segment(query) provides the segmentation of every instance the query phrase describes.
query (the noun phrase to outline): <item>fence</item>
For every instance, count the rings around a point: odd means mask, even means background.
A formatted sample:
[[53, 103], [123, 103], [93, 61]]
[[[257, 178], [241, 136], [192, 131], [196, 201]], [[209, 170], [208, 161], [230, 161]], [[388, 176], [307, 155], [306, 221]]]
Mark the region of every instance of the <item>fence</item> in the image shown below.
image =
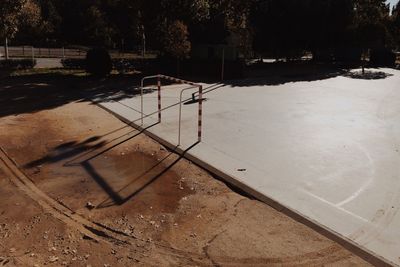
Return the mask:
[[[89, 48], [40, 48], [29, 46], [12, 46], [8, 48], [10, 58], [66, 58], [84, 58], [86, 55], [86, 53]], [[141, 51], [128, 51], [124, 52], [116, 50], [109, 50], [110, 54], [112, 58], [143, 58]], [[155, 58], [157, 55], [157, 51], [148, 51], [144, 58]], [[4, 57], [5, 53], [4, 46], [0, 46], [0, 57]]]
[[[86, 56], [86, 51], [82, 49], [60, 48], [38, 48], [30, 46], [13, 46], [8, 48], [10, 58], [30, 58], [35, 57], [58, 58], [82, 58]], [[3, 58], [5, 54], [5, 49], [2, 45], [0, 48], [0, 53]]]

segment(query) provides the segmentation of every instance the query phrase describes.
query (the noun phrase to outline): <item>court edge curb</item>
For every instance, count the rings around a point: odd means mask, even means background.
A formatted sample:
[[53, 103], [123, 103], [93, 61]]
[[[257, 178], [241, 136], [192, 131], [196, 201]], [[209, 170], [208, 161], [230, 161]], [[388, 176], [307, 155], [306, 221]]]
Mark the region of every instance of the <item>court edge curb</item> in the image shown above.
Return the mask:
[[154, 140], [190, 161], [230, 184], [242, 190], [256, 199], [270, 206], [276, 210], [286, 215], [296, 221], [312, 229], [322, 235], [337, 243], [349, 251], [360, 257], [374, 266], [400, 266], [380, 256], [375, 253], [364, 248], [353, 241], [326, 227], [314, 220], [305, 216], [294, 210], [285, 206], [277, 201], [262, 194], [236, 179], [232, 176], [227, 174], [196, 157], [191, 155], [190, 151], [186, 152], [182, 149], [131, 121], [130, 121], [117, 113], [107, 108], [100, 103], [96, 102], [92, 102], [121, 121], [126, 124], [145, 134]]

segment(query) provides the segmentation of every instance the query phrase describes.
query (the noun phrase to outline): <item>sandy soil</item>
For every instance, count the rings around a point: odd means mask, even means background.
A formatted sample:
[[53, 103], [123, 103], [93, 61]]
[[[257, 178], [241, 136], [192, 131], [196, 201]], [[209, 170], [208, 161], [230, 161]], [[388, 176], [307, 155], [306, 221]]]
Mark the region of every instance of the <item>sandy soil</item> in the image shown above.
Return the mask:
[[[0, 147], [15, 163], [0, 162], [0, 266], [237, 266], [318, 266], [323, 265], [338, 266], [369, 265], [367, 263], [332, 241], [268, 206], [240, 194], [190, 162], [177, 156], [146, 136], [127, 126], [93, 104], [83, 101], [73, 101], [38, 111], [12, 114], [10, 106], [0, 119]], [[47, 100], [38, 98], [38, 102]]]

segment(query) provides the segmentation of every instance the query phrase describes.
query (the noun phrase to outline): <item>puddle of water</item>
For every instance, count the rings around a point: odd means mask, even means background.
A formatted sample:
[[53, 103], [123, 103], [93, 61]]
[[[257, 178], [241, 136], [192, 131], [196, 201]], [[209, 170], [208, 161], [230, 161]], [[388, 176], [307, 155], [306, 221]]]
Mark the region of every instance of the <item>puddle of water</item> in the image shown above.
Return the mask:
[[111, 206], [117, 204], [125, 206], [129, 206], [129, 211], [145, 212], [151, 210], [154, 212], [174, 212], [178, 206], [180, 200], [185, 196], [189, 195], [191, 192], [183, 182], [180, 182], [180, 177], [174, 172], [170, 170], [166, 170], [167, 166], [151, 157], [139, 152], [133, 152], [122, 155], [101, 155], [91, 160], [83, 166], [91, 176], [107, 193], [110, 198], [106, 201], [102, 203], [103, 207]]

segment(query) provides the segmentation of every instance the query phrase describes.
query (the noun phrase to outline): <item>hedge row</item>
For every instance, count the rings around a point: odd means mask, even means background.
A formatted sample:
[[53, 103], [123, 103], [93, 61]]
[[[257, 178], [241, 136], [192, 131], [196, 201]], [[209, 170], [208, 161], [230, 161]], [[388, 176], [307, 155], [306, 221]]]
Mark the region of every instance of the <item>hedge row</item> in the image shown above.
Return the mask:
[[67, 69], [85, 69], [86, 67], [86, 60], [84, 59], [62, 59], [61, 62], [64, 68]]
[[13, 70], [30, 69], [34, 68], [36, 65], [36, 60], [28, 59], [11, 59], [7, 60], [0, 60], [0, 69], [7, 70]]
[[[131, 59], [112, 59], [112, 68], [120, 73], [123, 73], [133, 71], [140, 69], [146, 73], [153, 73], [162, 71], [164, 73], [172, 76], [176, 75], [177, 65], [176, 60], [156, 59], [146, 59], [146, 61]], [[221, 70], [221, 65], [220, 61], [202, 61], [184, 60], [180, 62], [180, 74], [185, 74], [196, 73], [200, 75], [212, 76], [216, 76], [220, 75]], [[225, 64], [225, 72], [226, 78], [240, 78], [243, 74], [244, 63], [240, 61], [236, 62], [227, 62]], [[63, 67], [67, 69], [74, 69], [87, 70], [86, 59], [66, 59], [62, 61]]]
[[[121, 73], [125, 72], [132, 71], [139, 68], [141, 63], [136, 60], [130, 59], [112, 59], [112, 63], [113, 69], [114, 69]], [[86, 59], [63, 59], [61, 62], [64, 68], [67, 69], [86, 69]]]

